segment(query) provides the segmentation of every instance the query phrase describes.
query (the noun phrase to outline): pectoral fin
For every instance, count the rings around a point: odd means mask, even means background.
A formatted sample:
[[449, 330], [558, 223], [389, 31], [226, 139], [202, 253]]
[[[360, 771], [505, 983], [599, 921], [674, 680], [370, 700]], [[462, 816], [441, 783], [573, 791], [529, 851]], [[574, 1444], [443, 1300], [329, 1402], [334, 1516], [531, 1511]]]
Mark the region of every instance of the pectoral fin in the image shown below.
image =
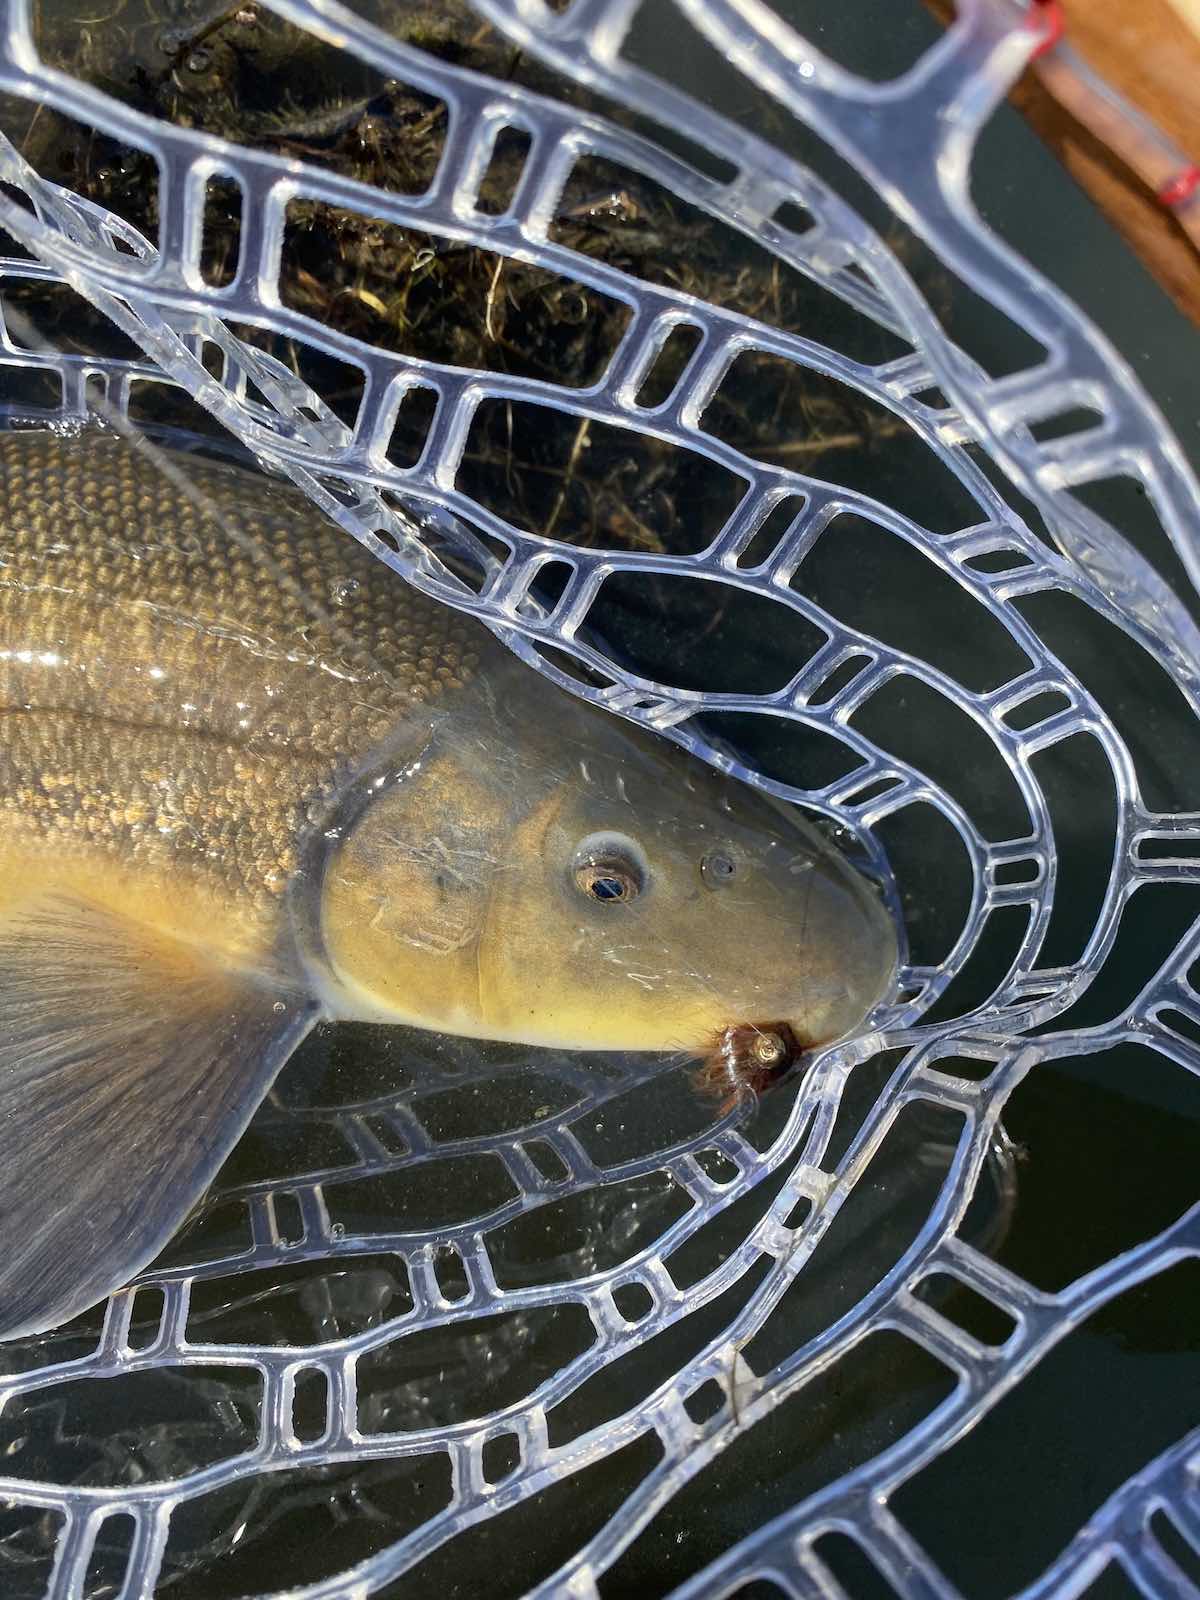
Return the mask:
[[224, 967], [195, 946], [79, 900], [48, 894], [0, 924], [0, 1338], [47, 1330], [100, 1300], [149, 1264], [211, 1182], [280, 1068], [315, 1019], [315, 1002], [286, 988]]

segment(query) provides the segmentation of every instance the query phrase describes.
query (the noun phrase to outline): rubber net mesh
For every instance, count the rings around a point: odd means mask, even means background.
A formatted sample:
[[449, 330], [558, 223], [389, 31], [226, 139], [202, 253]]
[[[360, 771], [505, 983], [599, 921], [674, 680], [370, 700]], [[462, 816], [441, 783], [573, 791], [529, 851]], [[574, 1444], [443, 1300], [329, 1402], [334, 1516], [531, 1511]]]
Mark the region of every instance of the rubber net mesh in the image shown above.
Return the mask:
[[[689, 1098], [673, 1065], [645, 1057], [556, 1057], [406, 1035], [362, 1070], [354, 1036], [323, 1035], [284, 1076], [207, 1205], [144, 1280], [58, 1335], [5, 1349], [3, 1594], [291, 1594], [329, 1598], [412, 1592], [661, 1593], [687, 1594], [963, 1593], [932, 1517], [980, 1516], [980, 1538], [1026, 1554], [995, 1592], [1082, 1594], [1113, 1563], [1145, 1594], [1184, 1593], [1200, 1530], [1200, 1436], [1180, 1403], [1153, 1458], [1124, 1462], [1085, 1524], [1032, 1560], [1017, 1488], [993, 1523], [955, 1497], [962, 1453], [1028, 1387], [1043, 1423], [1068, 1404], [1057, 1359], [1132, 1297], [1193, 1295], [1200, 1211], [1176, 1183], [1154, 1231], [1120, 1226], [1133, 1182], [1120, 1128], [1103, 1149], [1101, 1222], [1039, 1216], [1062, 1265], [1038, 1284], [994, 1250], [1021, 1179], [1007, 1116], [1048, 1065], [1085, 1088], [1063, 1103], [1063, 1141], [1084, 1144], [1104, 1062], [1167, 1107], [1188, 1104], [1200, 1064], [1200, 921], [1194, 923], [1200, 814], [1169, 775], [1182, 744], [1147, 759], [1136, 743], [1168, 702], [1191, 738], [1200, 636], [1162, 571], [1177, 560], [1196, 576], [1200, 498], [1177, 444], [1105, 337], [980, 222], [967, 195], [974, 138], [1040, 42], [1036, 14], [978, 0], [901, 77], [881, 85], [847, 72], [755, 0], [681, 0], [668, 25], [780, 119], [772, 142], [639, 63], [637, 0], [473, 0], [480, 36], [543, 70], [540, 85], [474, 71], [330, 0], [269, 0], [273, 22], [419, 100], [442, 131], [428, 172], [376, 188], [320, 159], [329, 130], [242, 144], [135, 109], [48, 46], [23, 0], [7, 0], [0, 37], [0, 85], [9, 106], [44, 106], [115, 142], [155, 189], [157, 229], [140, 228], [33, 166], [5, 139], [0, 161], [5, 296], [70, 291], [134, 342], [71, 354], [6, 325], [0, 357], [8, 415], [71, 429], [99, 405], [137, 419], [148, 397], [191, 399], [410, 582], [484, 619], [541, 672], [827, 818], [885, 882], [911, 940], [896, 991], [863, 1037], [824, 1053], [797, 1083], [723, 1116]], [[390, 347], [321, 307], [319, 254], [287, 276], [289, 254], [328, 209], [355, 226], [412, 230], [414, 274], [452, 249], [478, 253], [484, 338], [466, 351]], [[754, 307], [588, 245], [591, 221], [653, 229], [666, 213], [753, 249], [768, 287]], [[478, 354], [503, 331], [519, 273], [606, 345], [573, 385]], [[696, 601], [684, 636], [650, 664], [604, 643], [603, 596], [621, 583]], [[808, 471], [794, 395], [802, 390], [882, 420], [866, 472]], [[804, 641], [773, 682], [741, 682], [706, 643], [705, 617], [741, 606], [760, 637]], [[936, 313], [916, 260], [931, 261], [1002, 328], [1000, 363], [956, 345]], [[503, 460], [534, 434], [563, 446], [538, 515], [507, 490]], [[1138, 488], [1158, 521], [1136, 550], [1087, 491], [1113, 479]], [[205, 252], [214, 194], [241, 210], [237, 258], [215, 273]], [[623, 509], [576, 537], [615, 438]], [[1063, 820], [1093, 805], [1103, 838], [1080, 872], [1063, 858]], [[1157, 973], [1129, 994], [1107, 974], [1124, 937], [1153, 952]], [[793, 155], [797, 130], [855, 177], [855, 203]], [[766, 428], [739, 427], [741, 393], [793, 395]], [[906, 514], [911, 484], [937, 481], [941, 518]], [[869, 614], [861, 596], [897, 560], [908, 572]], [[940, 948], [921, 933], [931, 896], [955, 927]], [[1135, 657], [1154, 694], [1123, 704], [1120, 677]], [[676, 1570], [671, 1552], [702, 1531], [711, 1554]], [[826, 311], [784, 316], [779, 282]], [[1000, 1450], [1019, 1487], [1023, 1441], [1016, 1427]], [[673, 520], [692, 529], [685, 549], [653, 534]], [[906, 240], [867, 221], [880, 200]], [[235, 1564], [268, 1541], [270, 1567]], [[307, 308], [283, 285], [316, 284]]]

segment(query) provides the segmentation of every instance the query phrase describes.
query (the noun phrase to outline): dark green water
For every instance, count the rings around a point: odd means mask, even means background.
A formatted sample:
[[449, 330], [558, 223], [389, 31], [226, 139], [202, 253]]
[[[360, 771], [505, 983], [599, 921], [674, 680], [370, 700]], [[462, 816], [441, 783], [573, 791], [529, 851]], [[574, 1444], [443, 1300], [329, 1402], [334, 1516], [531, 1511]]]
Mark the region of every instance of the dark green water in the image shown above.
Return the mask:
[[[1031, 1581], [1123, 1478], [1200, 1421], [1200, 1273], [1183, 1266], [1122, 1298], [1077, 1331], [969, 1437], [903, 1489], [899, 1515], [966, 1595], [998, 1598]], [[1053, 1291], [1172, 1221], [1196, 1199], [1200, 1090], [1182, 1071], [1134, 1047], [1038, 1070], [1014, 1095], [1005, 1120], [1021, 1161], [987, 1177], [964, 1231], [1035, 1285]], [[900, 1436], [947, 1394], [948, 1373], [897, 1335], [880, 1334], [719, 1458], [651, 1524], [600, 1583], [602, 1596], [662, 1596], [763, 1522]], [[265, 1593], [339, 1571], [389, 1544], [446, 1498], [444, 1457], [424, 1462], [297, 1470], [197, 1501], [175, 1517], [162, 1594], [213, 1600]], [[1099, 322], [1155, 398], [1194, 463], [1200, 462], [1200, 340], [1014, 113], [1000, 112], [980, 148], [974, 193], [990, 222]], [[13, 1472], [119, 1483], [127, 1471], [174, 1472], [245, 1446], [254, 1435], [256, 1392], [231, 1369], [209, 1382], [169, 1373], [80, 1392], [0, 1418]], [[786, 1306], [769, 1321], [752, 1365], [761, 1372], [847, 1309], [910, 1242], [944, 1175], [954, 1131], [932, 1114], [903, 1121]], [[1013, 673], [1010, 642], [864, 525], [806, 564], [805, 583], [837, 615], [932, 656], [975, 689], [997, 685]], [[453, 1419], [518, 1396], [580, 1347], [569, 1318], [526, 1319], [397, 1344], [361, 1385], [387, 1428]], [[547, 1575], [612, 1514], [653, 1456], [643, 1441], [446, 1546], [388, 1594], [518, 1595]], [[756, 605], [735, 599], [712, 624], [708, 595], [651, 586], [609, 596], [605, 627], [663, 680], [739, 689], [781, 681], [812, 646], [799, 627], [763, 629]], [[1158, 668], [1076, 607], [1047, 603], [1034, 622], [1096, 693], [1129, 744], [1152, 807], [1200, 810], [1200, 733]], [[406, 1308], [406, 1285], [393, 1257], [277, 1273], [270, 1284], [213, 1283], [197, 1294], [208, 1337], [305, 1343], [362, 1329]], [[538, 1216], [497, 1248], [511, 1282], [555, 1281], [628, 1258], [677, 1214], [670, 1186], [648, 1180]], [[893, 239], [890, 221], [867, 189], [654, 1], [642, 8], [630, 54], [814, 164]], [[1071, 960], [1086, 939], [1111, 853], [1112, 785], [1093, 749], [1063, 747], [1037, 769], [1051, 802], [1064, 870], [1051, 959]], [[866, 729], [941, 778], [996, 839], [1020, 826], [1002, 766], [953, 714], [900, 685]], [[927, 815], [886, 829], [917, 959], [935, 961], [950, 947], [964, 906], [965, 861], [950, 831]], [[879, 430], [860, 409], [850, 419], [859, 437], [813, 469], [877, 495], [937, 528], [961, 524], [961, 493], [915, 444]], [[734, 1291], [564, 1403], [551, 1425], [566, 1439], [618, 1413], [683, 1364], [758, 1283], [754, 1273]], [[839, 8], [793, 5], [788, 13], [837, 59], [881, 78], [905, 66], [938, 32], [922, 10], [856, 2]], [[404, 1083], [406, 1042], [366, 1032], [316, 1038], [289, 1069], [282, 1093], [298, 1106], [358, 1099]], [[1082, 1022], [1104, 1021], [1148, 978], [1200, 909], [1195, 891], [1173, 886], [1139, 895]], [[1020, 365], [1023, 336], [953, 285], [915, 241], [899, 241], [904, 258], [956, 337], [996, 369]], [[684, 1133], [696, 1109], [675, 1073], [580, 1128], [615, 1160], [615, 1127]], [[318, 1137], [297, 1149], [278, 1127], [260, 1122], [222, 1175], [225, 1188], [345, 1160]], [[743, 720], [719, 730], [775, 775], [812, 783], [835, 775], [836, 750]], [[733, 1249], [775, 1193], [771, 1182], [707, 1226], [671, 1270], [693, 1282]], [[444, 1137], [529, 1114], [522, 1087], [507, 1079], [481, 1098], [446, 1100]], [[22, 1513], [0, 1533], [0, 1549], [32, 1563], [12, 1566], [12, 1600], [44, 1584], [47, 1526]], [[882, 331], [855, 326], [814, 296], [801, 331], [879, 361], [892, 352]], [[1117, 525], [1188, 592], [1144, 504], [1114, 492], [1108, 509]], [[864, 1066], [854, 1079], [834, 1142], [843, 1149], [893, 1063]], [[767, 428], [760, 370], [722, 414], [729, 433]], [[676, 511], [719, 517], [719, 491], [707, 477], [675, 483]], [[89, 1600], [105, 1600], [119, 1589], [120, 1543], [115, 1531], [88, 1587]], [[1007, 964], [1006, 934], [990, 935], [972, 979], [982, 999]], [[353, 1227], [395, 1226], [397, 1194], [360, 1195]], [[836, 1542], [822, 1549], [856, 1596], [883, 1592]], [[764, 1103], [749, 1136], [764, 1145], [787, 1110], [788, 1089]], [[480, 1192], [482, 1173], [455, 1171], [428, 1205]], [[41, 1359], [85, 1350], [94, 1317], [49, 1343]], [[964, 1292], [942, 1308], [969, 1326], [983, 1311]], [[228, 1248], [237, 1237], [214, 1211], [207, 1238]], [[645, 1231], [627, 1226], [636, 1198]]]

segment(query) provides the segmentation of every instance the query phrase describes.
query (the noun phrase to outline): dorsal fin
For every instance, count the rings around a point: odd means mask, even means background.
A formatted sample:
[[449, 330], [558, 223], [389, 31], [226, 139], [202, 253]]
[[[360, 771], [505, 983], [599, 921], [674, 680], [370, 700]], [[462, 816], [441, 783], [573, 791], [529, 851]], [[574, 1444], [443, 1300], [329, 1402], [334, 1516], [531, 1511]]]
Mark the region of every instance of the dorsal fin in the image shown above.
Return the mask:
[[50, 892], [21, 906], [0, 925], [0, 1339], [45, 1330], [70, 1318], [122, 1285], [153, 1259], [209, 1185], [278, 1071], [315, 1020], [317, 1004], [276, 979], [234, 971], [207, 956], [202, 948], [72, 896]]

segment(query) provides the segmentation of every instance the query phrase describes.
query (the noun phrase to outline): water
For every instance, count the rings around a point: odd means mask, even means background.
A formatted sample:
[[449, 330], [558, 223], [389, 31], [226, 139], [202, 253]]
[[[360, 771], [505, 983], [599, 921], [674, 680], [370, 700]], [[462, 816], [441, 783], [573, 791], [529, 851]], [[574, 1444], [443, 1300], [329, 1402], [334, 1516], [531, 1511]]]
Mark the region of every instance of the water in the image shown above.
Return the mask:
[[[234, 1249], [278, 1183], [325, 1172], [342, 1236], [386, 1235], [420, 1206], [443, 1218], [498, 1179], [505, 1130], [577, 1111], [574, 1131], [599, 1168], [646, 1153], [648, 1172], [527, 1215], [495, 1249], [512, 1286], [531, 1291], [612, 1267], [680, 1221], [687, 1197], [654, 1163], [676, 1141], [719, 1166], [716, 1129], [676, 1068], [627, 1061], [558, 1063], [540, 1080], [527, 1058], [361, 1031], [312, 1039], [222, 1176], [219, 1200], [169, 1254], [190, 1263]], [[901, 1491], [900, 1515], [965, 1593], [1003, 1594], [1031, 1580], [1110, 1490], [1198, 1419], [1184, 1414], [1195, 1391], [1197, 1276], [1185, 1267], [1123, 1297], [1069, 1340], [978, 1429]], [[1056, 1289], [1172, 1220], [1191, 1203], [1199, 1108], [1187, 1078], [1133, 1045], [1036, 1070], [1010, 1100], [1004, 1123], [1017, 1148], [997, 1148], [963, 1234], [1039, 1287]], [[659, 1515], [600, 1581], [601, 1594], [665, 1594], [762, 1522], [899, 1436], [947, 1396], [946, 1369], [885, 1330], [728, 1449]], [[261, 1593], [340, 1571], [393, 1541], [443, 1496], [444, 1456], [295, 1469], [201, 1495], [173, 1520], [161, 1593], [218, 1597]], [[985, 141], [977, 190], [987, 216], [1097, 318], [1138, 371], [1196, 460], [1197, 338], [1014, 115], [999, 114]], [[230, 1456], [254, 1438], [255, 1382], [234, 1362], [217, 1373], [140, 1373], [4, 1412], [0, 1439], [23, 1476], [123, 1484]], [[949, 1165], [956, 1129], [919, 1111], [900, 1121], [747, 1361], [760, 1373], [852, 1306], [913, 1238]], [[389, 1429], [438, 1426], [523, 1396], [578, 1350], [578, 1318], [544, 1316], [534, 1304], [493, 1323], [464, 1323], [394, 1344], [361, 1383], [369, 1415]], [[382, 1245], [367, 1256], [197, 1279], [190, 1336], [285, 1346], [372, 1335], [413, 1300], [400, 1255]], [[645, 1440], [457, 1538], [385, 1592], [523, 1593], [595, 1531], [646, 1469]], [[764, 631], [754, 606], [734, 599], [713, 622], [707, 594], [613, 586], [596, 621], [652, 677], [736, 689], [784, 680], [806, 650], [798, 629]], [[804, 580], [841, 619], [943, 655], [938, 664], [981, 690], [1010, 675], [1008, 635], [987, 639], [960, 591], [931, 591], [928, 564], [912, 567], [860, 527], [861, 545], [806, 563]], [[771, 429], [787, 444], [813, 444], [819, 470], [892, 501], [934, 527], [958, 525], [954, 488], [846, 399], [809, 383], [780, 411], [762, 403], [780, 377], [750, 372], [722, 424], [760, 443]], [[1157, 668], [1070, 602], [1037, 619], [1041, 632], [1071, 658], [1128, 740], [1154, 806], [1200, 809], [1200, 758], [1193, 723]], [[1067, 883], [1054, 937], [1065, 961], [1079, 951], [1112, 850], [1112, 794], [1086, 740], [1042, 756]], [[875, 737], [935, 770], [999, 839], [1013, 836], [1005, 771], [962, 747], [969, 733], [906, 686], [876, 710]], [[716, 1300], [551, 1408], [552, 1439], [570, 1439], [629, 1405], [678, 1368], [757, 1286], [751, 1273]], [[944, 956], [960, 925], [966, 863], [926, 816], [883, 828], [918, 960]], [[634, 452], [631, 473], [612, 441], [596, 441], [587, 478], [619, 484], [596, 511], [600, 531], [636, 539], [672, 511], [690, 528], [720, 490], [697, 469]], [[652, 7], [636, 41], [645, 60], [829, 171], [838, 166], [697, 46], [660, 26]], [[1192, 887], [1142, 891], [1082, 1021], [1100, 1021], [1149, 976], [1198, 910]], [[439, 1145], [483, 1138], [489, 1148], [448, 1162], [418, 1193], [386, 1181], [405, 1134], [389, 1117], [414, 1076], [437, 1089], [433, 1126]], [[884, 32], [849, 6], [843, 19], [796, 17], [832, 53], [884, 74], [908, 59], [936, 30], [917, 9]], [[768, 1179], [668, 1257], [676, 1282], [691, 1282], [728, 1259], [773, 1197]], [[1015, 335], [972, 301], [908, 240], [906, 260], [968, 347], [1001, 356]], [[769, 772], [812, 774], [829, 751], [727, 716], [720, 733]], [[18, 1512], [5, 1539], [16, 1595], [44, 1587], [50, 1519]], [[880, 1059], [855, 1069], [824, 1166], [844, 1152], [895, 1063]], [[997, 928], [946, 1005], [953, 1015], [1002, 976], [1012, 942]], [[481, 424], [473, 490], [504, 496], [505, 417]], [[563, 417], [517, 439], [532, 468], [570, 460], [575, 423]], [[95, 1317], [6, 1358], [15, 1366], [83, 1351], [99, 1326]], [[771, 1095], [741, 1132], [765, 1148], [795, 1102], [797, 1084]], [[115, 1594], [122, 1565], [119, 1527], [108, 1525], [88, 1594]], [[986, 1319], [990, 1304], [946, 1279], [929, 1293], [953, 1320]], [[369, 1135], [378, 1185], [357, 1182], [342, 1211], [336, 1176]], [[579, 509], [538, 485], [520, 489], [543, 520], [580, 525]], [[826, 304], [794, 302], [796, 322], [835, 344], [843, 331]], [[829, 1535], [821, 1550], [857, 1593], [871, 1594], [870, 1578]], [[153, 1338], [162, 1301], [143, 1289], [134, 1304], [135, 1343]], [[1161, 561], [1160, 540], [1125, 505], [1113, 506], [1114, 521]], [[302, 1229], [298, 1203], [272, 1207], [280, 1258]], [[450, 1298], [462, 1268], [452, 1250], [432, 1268]], [[295, 1415], [321, 1425], [320, 1385]], [[604, 209], [593, 204], [588, 224], [603, 234]], [[848, 178], [864, 212], [879, 208]], [[629, 501], [635, 526], [613, 522]]]

